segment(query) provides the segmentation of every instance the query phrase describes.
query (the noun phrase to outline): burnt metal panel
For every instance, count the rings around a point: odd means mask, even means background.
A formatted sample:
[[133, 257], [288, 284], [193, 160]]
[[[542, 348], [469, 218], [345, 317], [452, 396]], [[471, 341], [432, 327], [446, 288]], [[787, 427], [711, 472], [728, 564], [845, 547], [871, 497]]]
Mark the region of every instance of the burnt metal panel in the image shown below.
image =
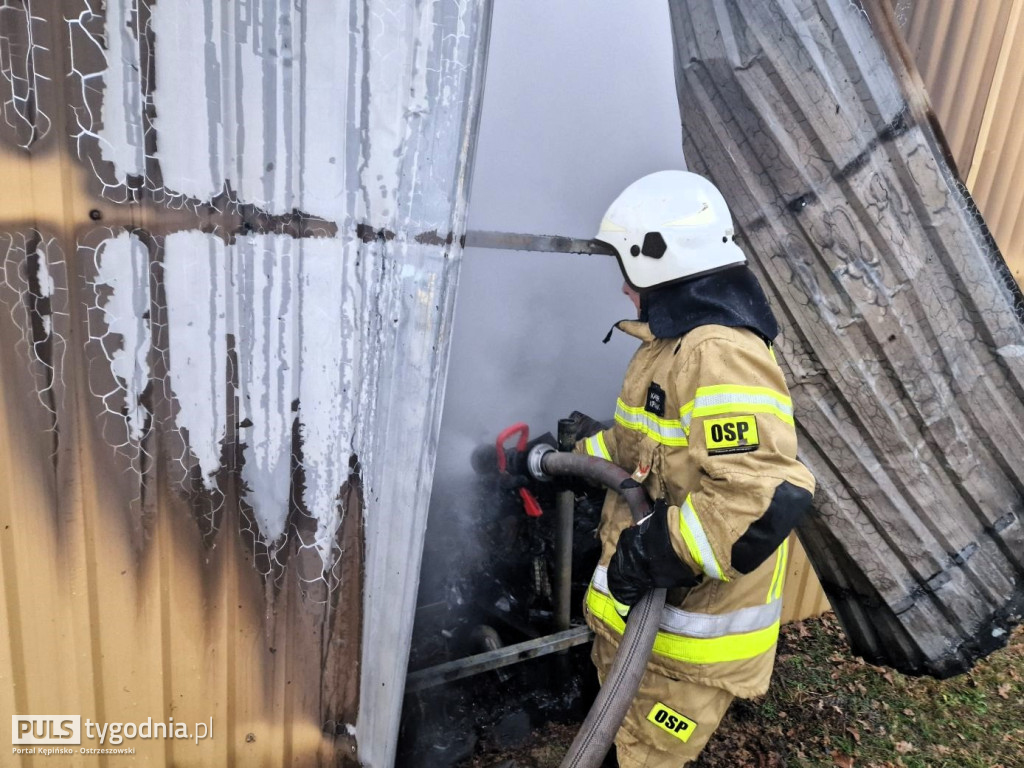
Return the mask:
[[213, 738], [196, 744], [155, 740], [130, 745], [154, 765], [390, 765], [393, 761], [466, 214], [490, 16], [488, 0], [333, 3], [97, 0], [0, 0], [0, 348], [0, 497], [3, 642], [0, 698], [13, 713], [79, 712], [96, 722], [213, 721]]
[[815, 513], [801, 533], [805, 546], [857, 652], [910, 673], [954, 674], [1005, 641], [1008, 627], [1019, 621], [1024, 592], [1024, 404], [1024, 301], [976, 208], [951, 168], [946, 148], [930, 127], [935, 121], [888, 4], [817, 0], [706, 3], [681, 1], [670, 3], [676, 47], [677, 77], [687, 159], [723, 189], [758, 273], [779, 309], [784, 332], [777, 347], [793, 386], [803, 455], [819, 482]]

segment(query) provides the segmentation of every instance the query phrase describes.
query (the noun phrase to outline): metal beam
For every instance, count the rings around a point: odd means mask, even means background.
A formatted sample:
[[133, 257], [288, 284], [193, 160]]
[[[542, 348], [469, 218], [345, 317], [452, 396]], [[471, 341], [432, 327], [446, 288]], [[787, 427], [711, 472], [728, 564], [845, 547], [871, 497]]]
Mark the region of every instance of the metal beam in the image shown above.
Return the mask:
[[560, 253], [577, 253], [581, 254], [615, 256], [615, 251], [609, 246], [599, 241], [561, 236], [539, 235], [488, 231], [467, 231], [465, 238], [465, 246], [494, 249]]
[[558, 652], [591, 641], [594, 634], [589, 628], [582, 626], [502, 648], [448, 662], [414, 672], [407, 675], [405, 693], [412, 693], [521, 662], [530, 659]]

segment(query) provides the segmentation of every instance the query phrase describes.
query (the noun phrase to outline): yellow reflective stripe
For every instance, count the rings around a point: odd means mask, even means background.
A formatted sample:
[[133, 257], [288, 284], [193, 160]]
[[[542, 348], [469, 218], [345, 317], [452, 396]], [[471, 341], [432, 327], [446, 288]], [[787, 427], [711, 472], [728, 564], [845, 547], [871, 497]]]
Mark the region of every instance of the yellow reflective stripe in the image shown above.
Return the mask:
[[715, 663], [744, 660], [756, 657], [772, 648], [777, 641], [780, 624], [777, 622], [768, 627], [748, 633], [733, 635], [723, 638], [690, 638], [661, 632], [655, 637], [654, 652], [676, 660], [696, 664]]
[[[739, 661], [753, 658], [771, 649], [777, 640], [780, 623], [776, 621], [769, 626], [749, 632], [709, 638], [688, 637], [666, 632], [658, 632], [654, 645], [654, 652], [668, 658], [687, 663], [700, 664]], [[623, 634], [625, 627], [625, 622], [615, 609], [613, 600], [592, 587], [588, 589], [586, 601], [591, 614], [602, 621], [618, 634]]]
[[689, 552], [696, 565], [709, 577], [721, 581], [729, 581], [715, 555], [709, 539], [706, 534], [688, 495], [680, 507], [679, 523], [680, 531]]
[[775, 400], [782, 405], [791, 407], [792, 403], [791, 398], [771, 388], [728, 384], [704, 386], [697, 389], [696, 398], [699, 402], [702, 397], [718, 395], [745, 395], [767, 397]]
[[684, 430], [688, 437], [690, 431], [690, 427], [693, 415], [694, 401], [691, 401], [682, 406], [680, 410], [680, 420]]
[[611, 461], [611, 459], [602, 431], [586, 439], [584, 446], [587, 453], [592, 456], [596, 456]]
[[661, 444], [672, 446], [688, 446], [687, 434], [679, 420], [664, 419], [646, 411], [641, 407], [630, 406], [623, 402], [620, 397], [617, 401], [615, 416], [615, 421], [625, 428], [645, 434]]
[[765, 602], [770, 603], [774, 598], [775, 587], [779, 574], [782, 557], [782, 547], [780, 546], [776, 552], [776, 559], [772, 577]]
[[631, 415], [638, 416], [642, 416], [646, 419], [655, 423], [667, 429], [677, 429], [681, 427], [680, 421], [663, 418], [647, 411], [641, 406], [628, 406], [621, 398], [617, 400], [617, 406], [623, 411]]
[[781, 566], [777, 583], [775, 588], [774, 599], [781, 599], [783, 592], [786, 575], [786, 570], [788, 565], [789, 545], [788, 537], [783, 543], [782, 547]]
[[775, 570], [772, 572], [771, 583], [768, 587], [768, 597], [764, 600], [767, 604], [779, 598], [782, 590], [782, 582], [785, 581], [785, 565], [788, 553], [790, 550], [790, 540], [785, 539], [775, 552]]
[[747, 413], [763, 413], [775, 416], [788, 425], [795, 426], [794, 418], [791, 414], [770, 405], [745, 402], [736, 402], [732, 403], [726, 403], [695, 409], [695, 416], [699, 418], [710, 416], [740, 412]]
[[773, 345], [769, 344], [768, 347], [769, 352], [771, 357], [773, 361], [777, 364], [777, 360]]
[[599, 592], [591, 585], [588, 589], [586, 599], [587, 606], [591, 613], [621, 635], [625, 628], [624, 618], [617, 612], [614, 599]]
[[[690, 611], [671, 605], [665, 605], [660, 621], [660, 631], [696, 638], [714, 638], [751, 632], [765, 628], [780, 620], [782, 611], [782, 600], [774, 600], [769, 603], [745, 607], [719, 614], [710, 614]], [[604, 595], [613, 598], [607, 583], [607, 568], [599, 565], [595, 570], [591, 583], [592, 588]], [[620, 615], [625, 615], [620, 604], [616, 603], [615, 607]]]
[[[770, 388], [733, 385], [715, 385], [698, 388], [692, 406], [688, 412], [691, 419], [741, 411], [747, 413], [765, 413], [774, 415], [789, 425], [794, 425], [792, 399]], [[688, 427], [689, 419], [683, 419]]]
[[625, 619], [629, 612], [631, 606], [619, 602], [613, 597], [609, 596], [617, 615]]

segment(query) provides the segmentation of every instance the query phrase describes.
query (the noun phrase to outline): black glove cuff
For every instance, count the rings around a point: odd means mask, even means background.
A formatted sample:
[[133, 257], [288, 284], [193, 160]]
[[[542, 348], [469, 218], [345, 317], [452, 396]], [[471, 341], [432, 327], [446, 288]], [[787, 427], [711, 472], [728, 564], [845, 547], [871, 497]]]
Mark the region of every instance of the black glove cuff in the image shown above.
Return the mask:
[[647, 569], [651, 576], [655, 586], [669, 588], [694, 586], [700, 582], [701, 575], [694, 573], [692, 569], [680, 559], [672, 545], [672, 540], [669, 527], [672, 523], [669, 517], [674, 517], [665, 499], [658, 499], [655, 503], [651, 516], [640, 525], [640, 533], [648, 559]]
[[591, 436], [606, 429], [606, 425], [579, 411], [573, 411], [568, 418], [572, 423], [571, 429], [573, 442], [577, 442], [580, 440]]

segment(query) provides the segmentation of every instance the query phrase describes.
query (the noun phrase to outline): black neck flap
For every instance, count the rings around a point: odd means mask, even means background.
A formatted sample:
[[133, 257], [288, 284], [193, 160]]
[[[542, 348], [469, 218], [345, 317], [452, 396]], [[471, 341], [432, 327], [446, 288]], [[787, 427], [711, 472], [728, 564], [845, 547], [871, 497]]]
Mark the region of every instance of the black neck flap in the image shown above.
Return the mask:
[[778, 324], [762, 288], [757, 279], [747, 266], [741, 265], [692, 279], [653, 289], [642, 294], [640, 319], [648, 322], [652, 333], [657, 338], [670, 338], [681, 337], [700, 326], [713, 325], [748, 328], [759, 335], [769, 344], [779, 332]]

